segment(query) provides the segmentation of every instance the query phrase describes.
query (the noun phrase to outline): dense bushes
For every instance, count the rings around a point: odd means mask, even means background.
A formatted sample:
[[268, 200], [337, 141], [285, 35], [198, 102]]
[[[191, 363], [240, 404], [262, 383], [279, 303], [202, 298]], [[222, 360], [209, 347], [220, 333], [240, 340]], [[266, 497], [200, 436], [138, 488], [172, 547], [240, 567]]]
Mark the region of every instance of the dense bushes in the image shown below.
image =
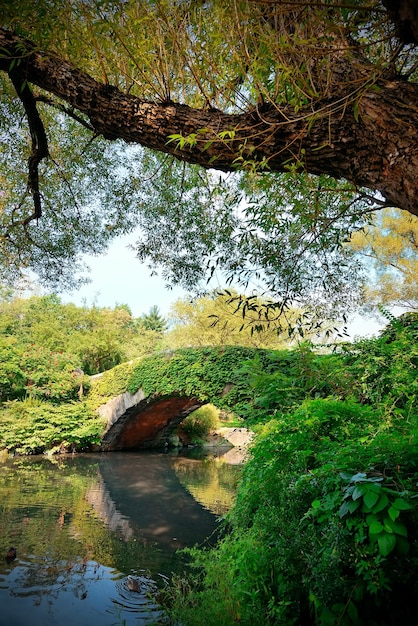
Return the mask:
[[74, 449], [80, 450], [89, 449], [95, 444], [99, 444], [103, 429], [103, 423], [87, 404], [83, 402], [64, 403], [60, 405], [29, 398], [22, 401], [9, 402], [2, 408], [1, 415], [2, 423], [0, 433], [0, 447], [22, 454], [42, 453], [46, 450], [54, 451], [54, 448], [63, 450]]
[[201, 439], [217, 428], [219, 424], [219, 410], [213, 404], [206, 404], [192, 413], [181, 423], [181, 427], [190, 437], [194, 441]]
[[380, 339], [360, 343], [346, 355], [339, 355], [334, 378], [327, 383], [339, 391], [332, 398], [312, 398], [313, 393], [297, 406], [291, 402], [281, 404], [284, 386], [282, 376], [266, 373], [266, 384], [263, 391], [262, 373], [257, 372], [260, 403], [276, 417], [261, 427], [250, 460], [245, 467], [236, 502], [229, 516], [229, 532], [214, 551], [192, 551], [196, 572], [189, 581], [175, 579], [169, 594], [173, 616], [186, 626], [245, 624], [253, 626], [275, 625], [360, 626], [411, 626], [416, 623], [415, 599], [418, 591], [416, 576], [418, 564], [418, 509], [417, 505], [418, 457], [417, 358], [416, 326], [394, 323], [391, 333], [384, 333]]

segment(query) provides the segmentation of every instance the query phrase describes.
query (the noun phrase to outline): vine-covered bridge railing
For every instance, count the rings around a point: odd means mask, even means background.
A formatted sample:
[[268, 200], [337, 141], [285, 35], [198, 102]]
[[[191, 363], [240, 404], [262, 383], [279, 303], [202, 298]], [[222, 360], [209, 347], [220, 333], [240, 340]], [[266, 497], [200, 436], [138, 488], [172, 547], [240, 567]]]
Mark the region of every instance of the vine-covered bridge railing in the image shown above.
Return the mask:
[[92, 387], [89, 394], [105, 424], [101, 445], [101, 450], [116, 450], [161, 447], [175, 427], [192, 412], [204, 404], [211, 402], [220, 408], [231, 409], [251, 396], [247, 374], [244, 367], [245, 362], [258, 358], [267, 364], [271, 358], [272, 351], [266, 350], [227, 346], [214, 348], [182, 349], [160, 353], [118, 366], [101, 375], [92, 377]]

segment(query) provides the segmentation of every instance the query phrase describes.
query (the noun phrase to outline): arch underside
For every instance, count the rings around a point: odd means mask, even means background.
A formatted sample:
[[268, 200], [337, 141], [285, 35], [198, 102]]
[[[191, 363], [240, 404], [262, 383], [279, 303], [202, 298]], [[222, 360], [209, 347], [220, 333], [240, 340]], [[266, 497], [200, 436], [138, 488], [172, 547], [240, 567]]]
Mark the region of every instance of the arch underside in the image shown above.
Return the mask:
[[162, 447], [164, 443], [175, 427], [192, 412], [200, 407], [204, 402], [197, 399], [183, 396], [171, 396], [167, 397], [161, 397], [151, 400], [147, 399], [130, 408], [111, 426], [102, 439], [101, 449], [104, 451], [146, 449]]

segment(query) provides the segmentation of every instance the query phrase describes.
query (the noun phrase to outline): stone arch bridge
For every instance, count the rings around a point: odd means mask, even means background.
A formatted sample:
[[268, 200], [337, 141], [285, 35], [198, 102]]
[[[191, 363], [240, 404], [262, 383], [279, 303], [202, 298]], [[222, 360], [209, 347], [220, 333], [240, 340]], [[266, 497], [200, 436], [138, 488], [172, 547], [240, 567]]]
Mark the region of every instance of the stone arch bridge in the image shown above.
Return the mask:
[[240, 402], [251, 401], [252, 395], [247, 372], [252, 366], [244, 364], [255, 359], [268, 367], [274, 351], [228, 346], [215, 348], [183, 349], [152, 355], [116, 367], [103, 374], [92, 377], [90, 396], [94, 401], [98, 412], [105, 424], [100, 448], [104, 451], [155, 448], [162, 447], [176, 426], [192, 412], [209, 401], [220, 408], [232, 409]]

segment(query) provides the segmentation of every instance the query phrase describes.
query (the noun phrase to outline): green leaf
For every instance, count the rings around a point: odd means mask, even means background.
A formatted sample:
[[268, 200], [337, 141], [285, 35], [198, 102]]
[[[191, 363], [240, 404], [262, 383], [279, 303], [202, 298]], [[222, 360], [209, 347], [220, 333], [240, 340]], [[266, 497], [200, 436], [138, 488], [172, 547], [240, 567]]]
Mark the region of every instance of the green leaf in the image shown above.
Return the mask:
[[388, 517], [384, 519], [384, 527], [386, 531], [387, 532], [391, 533], [395, 533], [404, 537], [407, 537], [407, 532], [406, 528], [403, 523], [400, 522], [395, 520], [395, 521]]
[[352, 476], [351, 477], [351, 481], [353, 482], [357, 482], [362, 481], [367, 478], [367, 475], [364, 473], [360, 472]]
[[366, 487], [363, 485], [357, 485], [353, 492], [352, 497], [353, 500], [356, 500], [363, 496], [365, 496], [364, 495], [366, 491]]
[[338, 514], [340, 518], [343, 518], [349, 511], [348, 503], [346, 502], [344, 502], [340, 507]]
[[347, 607], [347, 611], [348, 615], [353, 623], [353, 624], [357, 624], [359, 616], [358, 615], [358, 611], [355, 605], [352, 601], [350, 601]]
[[363, 498], [364, 503], [368, 508], [370, 511], [379, 499], [379, 494], [374, 492], [370, 490], [368, 490], [365, 494]]
[[377, 539], [380, 554], [383, 556], [386, 556], [392, 552], [395, 547], [396, 543], [396, 537], [392, 534], [385, 533], [380, 535]]
[[387, 507], [389, 503], [389, 500], [386, 494], [382, 493], [379, 497], [378, 501], [377, 502], [373, 507], [372, 511], [373, 513], [377, 513], [381, 511]]
[[372, 534], [377, 535], [383, 531], [384, 529], [382, 523], [376, 520], [373, 520], [369, 526], [369, 533]]
[[400, 511], [392, 506], [388, 509], [388, 514], [390, 518], [394, 521], [397, 519], [400, 514]]
[[361, 505], [361, 501], [359, 500], [352, 500], [347, 503], [347, 504], [349, 512], [352, 513], [357, 510], [360, 506]]
[[413, 507], [410, 503], [405, 500], [401, 498], [397, 498], [392, 504], [393, 505], [391, 506], [400, 511], [403, 510], [409, 510], [413, 508]]

